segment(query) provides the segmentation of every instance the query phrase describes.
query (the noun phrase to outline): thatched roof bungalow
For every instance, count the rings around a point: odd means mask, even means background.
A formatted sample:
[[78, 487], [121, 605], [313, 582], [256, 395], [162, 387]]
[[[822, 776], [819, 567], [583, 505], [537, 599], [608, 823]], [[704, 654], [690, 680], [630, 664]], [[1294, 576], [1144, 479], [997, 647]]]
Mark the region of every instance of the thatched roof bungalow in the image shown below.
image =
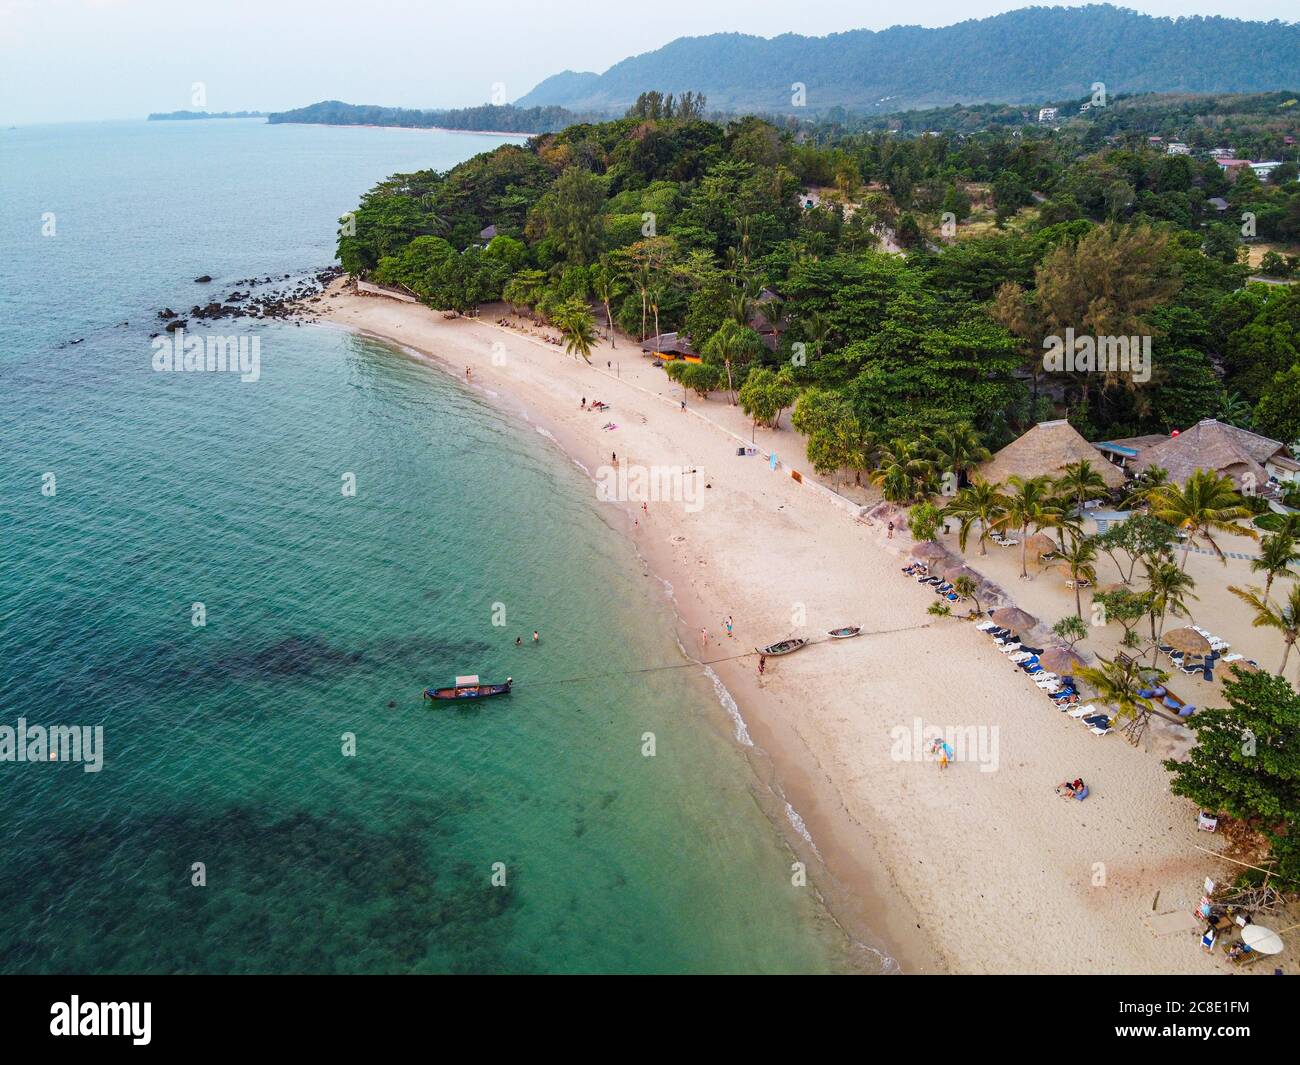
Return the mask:
[[701, 362], [701, 357], [691, 346], [685, 337], [674, 331], [650, 337], [640, 343], [643, 354], [656, 356], [662, 359]]
[[1280, 442], [1213, 419], [1206, 419], [1177, 435], [1157, 438], [1144, 437], [1115, 443], [1129, 446], [1138, 453], [1127, 464], [1131, 470], [1138, 472], [1153, 466], [1165, 469], [1171, 481], [1182, 485], [1195, 470], [1206, 469], [1231, 477], [1236, 484], [1250, 483], [1262, 490], [1272, 477], [1280, 481], [1294, 480], [1300, 468], [1288, 448]]
[[1109, 462], [1065, 419], [1039, 423], [1000, 451], [976, 469], [976, 476], [990, 482], [1004, 482], [1014, 474], [1026, 479], [1038, 476], [1060, 477], [1066, 466], [1082, 460], [1094, 467], [1109, 487], [1115, 489], [1121, 487], [1126, 479], [1124, 473]]

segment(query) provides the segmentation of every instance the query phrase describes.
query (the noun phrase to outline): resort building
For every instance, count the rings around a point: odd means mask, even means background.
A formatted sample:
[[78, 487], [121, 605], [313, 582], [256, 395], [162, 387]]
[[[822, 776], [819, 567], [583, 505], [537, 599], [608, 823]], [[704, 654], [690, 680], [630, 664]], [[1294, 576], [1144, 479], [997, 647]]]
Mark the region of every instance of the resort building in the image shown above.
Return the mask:
[[1040, 422], [976, 469], [976, 476], [992, 483], [1004, 482], [1012, 475], [1028, 478], [1039, 476], [1059, 477], [1067, 465], [1085, 460], [1095, 468], [1111, 489], [1119, 489], [1127, 479], [1122, 470], [1113, 465], [1065, 419]]
[[689, 362], [701, 362], [701, 357], [679, 333], [675, 331], [650, 337], [640, 343], [643, 354], [653, 355], [664, 360], [681, 360]]
[[1213, 419], [1205, 419], [1189, 429], [1169, 436], [1152, 435], [1107, 442], [1095, 445], [1123, 469], [1134, 474], [1150, 467], [1166, 469], [1171, 481], [1182, 485], [1195, 470], [1206, 469], [1231, 477], [1236, 484], [1253, 484], [1261, 494], [1269, 494], [1269, 483], [1297, 481], [1300, 465], [1287, 447], [1280, 442]]

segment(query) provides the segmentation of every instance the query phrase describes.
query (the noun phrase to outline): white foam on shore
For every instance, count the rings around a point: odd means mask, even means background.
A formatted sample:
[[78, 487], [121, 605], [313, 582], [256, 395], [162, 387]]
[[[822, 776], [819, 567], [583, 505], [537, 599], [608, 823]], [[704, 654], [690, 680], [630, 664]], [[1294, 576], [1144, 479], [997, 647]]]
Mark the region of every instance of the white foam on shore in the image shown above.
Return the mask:
[[538, 434], [551, 441], [558, 444], [556, 437], [548, 430], [540, 426], [534, 426], [535, 430]]
[[801, 838], [808, 844], [819, 861], [823, 861], [813, 838], [804, 821], [788, 800], [785, 803], [785, 810], [788, 821]]
[[752, 739], [749, 734], [746, 723], [735, 699], [712, 668], [706, 665], [703, 672], [710, 680], [713, 686], [719, 702], [732, 720], [736, 730], [736, 741], [745, 746], [754, 747]]

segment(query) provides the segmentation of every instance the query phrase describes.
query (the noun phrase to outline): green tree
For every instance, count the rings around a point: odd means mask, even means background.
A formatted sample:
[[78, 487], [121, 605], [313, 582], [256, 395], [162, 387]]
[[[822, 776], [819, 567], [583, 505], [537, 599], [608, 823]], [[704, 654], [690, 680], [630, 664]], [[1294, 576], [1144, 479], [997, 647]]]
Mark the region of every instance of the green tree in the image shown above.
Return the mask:
[[1300, 361], [1283, 372], [1276, 374], [1261, 396], [1253, 412], [1253, 421], [1259, 432], [1278, 440], [1290, 443], [1300, 439]]
[[590, 363], [590, 354], [596, 339], [595, 321], [590, 309], [584, 300], [573, 298], [563, 302], [557, 311], [554, 323], [560, 330], [565, 340], [565, 350], [576, 357], [580, 355], [586, 362]]
[[1031, 529], [1037, 531], [1057, 525], [1062, 517], [1062, 511], [1053, 493], [1052, 480], [1046, 476], [1024, 478], [1013, 474], [1008, 480], [1007, 487], [1011, 490], [1006, 494], [1003, 514], [995, 523], [995, 527], [1015, 529], [1019, 531], [1021, 563], [1021, 578], [1027, 580], [1027, 542]]
[[603, 243], [602, 214], [605, 192], [605, 181], [579, 166], [571, 166], [562, 173], [553, 186], [539, 201], [530, 215], [527, 228], [529, 238], [536, 241], [549, 240], [560, 258], [573, 265], [585, 265], [596, 260]]
[[[1137, 564], [1143, 560], [1151, 562], [1168, 553], [1174, 537], [1173, 527], [1145, 513], [1134, 513], [1125, 521], [1112, 524], [1096, 538], [1097, 547], [1109, 556], [1114, 563], [1125, 585], [1131, 584]], [[1120, 559], [1121, 552], [1125, 557], [1125, 562]]]
[[726, 373], [728, 390], [731, 394], [731, 402], [735, 404], [733, 368], [746, 366], [765, 351], [761, 338], [755, 331], [732, 320], [724, 322], [703, 347], [701, 353], [705, 362], [724, 367]]
[[990, 483], [977, 478], [970, 486], [960, 489], [944, 509], [945, 515], [955, 517], [959, 523], [959, 543], [961, 551], [965, 552], [970, 531], [977, 523], [980, 528], [979, 542], [981, 555], [987, 555], [987, 540], [992, 529], [1006, 512], [1006, 497], [1001, 493], [1001, 483]]
[[1085, 502], [1108, 497], [1109, 489], [1099, 470], [1088, 460], [1082, 459], [1076, 462], [1065, 465], [1060, 476], [1055, 481], [1055, 489], [1075, 507], [1082, 509]]
[[932, 504], [926, 500], [911, 507], [908, 519], [908, 525], [913, 537], [918, 541], [932, 541], [942, 523], [942, 513]]
[[1296, 574], [1290, 567], [1300, 560], [1300, 555], [1295, 540], [1285, 532], [1276, 532], [1262, 537], [1260, 554], [1250, 562], [1250, 571], [1265, 574], [1266, 580], [1264, 593], [1266, 599], [1270, 594], [1272, 585], [1278, 577], [1295, 580]]
[[1077, 643], [1087, 638], [1089, 634], [1089, 626], [1078, 616], [1067, 616], [1058, 620], [1052, 627], [1051, 632], [1064, 641], [1069, 649], [1073, 650]]
[[1075, 678], [1091, 686], [1096, 693], [1096, 700], [1116, 708], [1119, 718], [1128, 722], [1127, 732], [1131, 741], [1137, 743], [1152, 708], [1151, 700], [1139, 694], [1157, 680], [1164, 680], [1168, 676], [1163, 671], [1141, 670], [1134, 658], [1108, 660], [1098, 655], [1099, 665], [1095, 667], [1083, 666], [1077, 667], [1074, 672]]
[[[1212, 532], [1235, 533], [1256, 537], [1254, 531], [1237, 524], [1237, 519], [1249, 516], [1250, 512], [1237, 493], [1230, 477], [1211, 470], [1197, 470], [1188, 477], [1184, 485], [1164, 484], [1149, 492], [1150, 514], [1176, 529], [1187, 533], [1189, 547], [1199, 537], [1209, 544], [1218, 558], [1226, 564], [1226, 557], [1213, 537]], [[1185, 569], [1189, 551], [1185, 553], [1181, 567]]]
[[1282, 677], [1291, 651], [1300, 635], [1300, 586], [1293, 585], [1285, 602], [1277, 606], [1256, 588], [1242, 589], [1231, 585], [1228, 589], [1255, 612], [1251, 623], [1255, 627], [1276, 629], [1281, 635], [1284, 645], [1284, 654], [1277, 672], [1277, 677]]
[[1085, 580], [1094, 584], [1097, 578], [1094, 564], [1098, 553], [1096, 543], [1089, 537], [1077, 537], [1067, 545], [1063, 544], [1058, 553], [1073, 582], [1076, 601], [1076, 616], [1082, 620], [1081, 595], [1080, 582]]
[[[1198, 738], [1185, 760], [1169, 759], [1163, 765], [1171, 773], [1170, 790], [1195, 802], [1200, 808], [1229, 815], [1266, 832], [1277, 854], [1280, 841], [1300, 833], [1300, 697], [1285, 680], [1262, 673], [1238, 673], [1222, 685], [1227, 707], [1202, 710], [1187, 722]], [[1282, 875], [1300, 875], [1300, 870], [1277, 868]]]
[[1198, 599], [1191, 590], [1195, 584], [1195, 580], [1174, 562], [1163, 560], [1155, 560], [1144, 565], [1153, 648], [1152, 653], [1153, 661], [1168, 615], [1172, 614], [1176, 617], [1188, 617], [1187, 599]]

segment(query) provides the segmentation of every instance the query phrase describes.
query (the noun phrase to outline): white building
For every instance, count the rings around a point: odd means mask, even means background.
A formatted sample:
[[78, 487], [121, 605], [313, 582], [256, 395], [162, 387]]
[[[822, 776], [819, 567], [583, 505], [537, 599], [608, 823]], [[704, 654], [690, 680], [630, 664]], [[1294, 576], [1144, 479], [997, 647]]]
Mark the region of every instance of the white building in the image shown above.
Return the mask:
[[1278, 166], [1282, 165], [1280, 160], [1268, 161], [1252, 162], [1250, 166], [1260, 180], [1265, 181]]
[[1181, 142], [1171, 142], [1166, 147], [1166, 151], [1167, 155], [1191, 155], [1191, 148], [1186, 144]]
[[1055, 122], [1058, 117], [1059, 109], [1054, 107], [1044, 107], [1039, 109], [1038, 118], [1038, 122], [1041, 123]]

